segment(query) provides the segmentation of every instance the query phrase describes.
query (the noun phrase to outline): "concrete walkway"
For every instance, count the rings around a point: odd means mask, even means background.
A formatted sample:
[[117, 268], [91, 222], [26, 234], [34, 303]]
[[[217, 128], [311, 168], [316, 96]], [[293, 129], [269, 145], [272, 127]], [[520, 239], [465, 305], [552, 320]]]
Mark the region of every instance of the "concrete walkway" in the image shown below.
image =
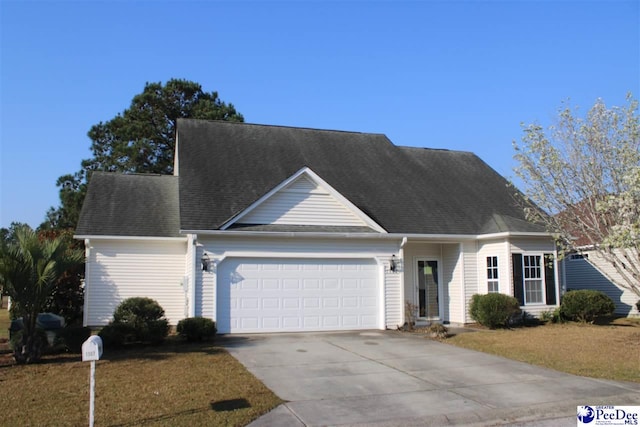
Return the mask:
[[640, 384], [598, 380], [570, 375], [432, 341], [420, 336], [391, 331], [367, 331], [343, 333], [313, 333], [230, 336], [221, 339], [222, 345], [250, 371], [281, 398], [287, 402], [252, 423], [252, 427], [263, 426], [375, 425], [388, 426], [498, 425], [504, 424], [524, 426], [575, 426], [577, 405], [640, 405]]

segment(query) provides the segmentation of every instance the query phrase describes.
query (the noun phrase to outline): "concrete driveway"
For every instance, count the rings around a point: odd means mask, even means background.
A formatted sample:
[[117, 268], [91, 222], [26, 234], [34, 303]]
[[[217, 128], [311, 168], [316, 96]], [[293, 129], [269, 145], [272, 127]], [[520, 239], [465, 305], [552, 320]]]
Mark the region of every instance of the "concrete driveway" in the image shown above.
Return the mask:
[[380, 425], [386, 426], [413, 425], [524, 425], [576, 426], [576, 405], [640, 405], [640, 384], [598, 380], [570, 375], [444, 344], [413, 335], [392, 331], [366, 331], [343, 333], [312, 333], [230, 336], [221, 339], [222, 345], [268, 387], [287, 402], [254, 422], [252, 426]]

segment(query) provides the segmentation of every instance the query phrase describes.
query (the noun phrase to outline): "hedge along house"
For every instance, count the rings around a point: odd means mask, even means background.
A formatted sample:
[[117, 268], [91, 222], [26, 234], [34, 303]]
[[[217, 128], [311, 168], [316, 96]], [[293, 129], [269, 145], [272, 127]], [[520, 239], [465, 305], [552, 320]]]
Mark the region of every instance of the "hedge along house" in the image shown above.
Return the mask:
[[119, 302], [128, 297], [143, 296], [154, 298], [162, 305], [172, 325], [188, 316], [204, 316], [215, 320], [220, 333], [320, 331], [395, 328], [405, 322], [406, 301], [416, 306], [418, 320], [460, 324], [471, 322], [467, 308], [473, 293], [500, 292], [516, 296], [525, 310], [534, 314], [557, 307], [559, 291], [553, 236], [526, 220], [507, 181], [472, 153], [394, 146], [384, 135], [198, 120], [178, 119], [174, 176], [106, 173], [95, 172], [91, 179], [75, 236], [86, 243], [86, 277], [84, 323], [91, 326], [106, 325]]

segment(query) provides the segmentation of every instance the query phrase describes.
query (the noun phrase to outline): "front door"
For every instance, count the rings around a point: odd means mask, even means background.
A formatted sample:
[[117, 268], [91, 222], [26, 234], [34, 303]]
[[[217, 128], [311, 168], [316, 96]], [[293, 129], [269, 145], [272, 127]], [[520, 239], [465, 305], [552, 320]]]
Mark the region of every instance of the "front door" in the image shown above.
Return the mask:
[[438, 269], [438, 262], [434, 260], [418, 260], [417, 264], [418, 304], [418, 309], [419, 317], [433, 320], [440, 319], [440, 303]]

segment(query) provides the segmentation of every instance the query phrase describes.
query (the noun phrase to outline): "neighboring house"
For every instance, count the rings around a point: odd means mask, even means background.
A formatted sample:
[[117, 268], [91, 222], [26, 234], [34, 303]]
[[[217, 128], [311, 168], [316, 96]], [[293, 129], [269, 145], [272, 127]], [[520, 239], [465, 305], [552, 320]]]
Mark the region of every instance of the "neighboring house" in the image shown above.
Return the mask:
[[615, 313], [620, 315], [629, 316], [640, 316], [636, 303], [640, 298], [639, 296], [630, 290], [615, 284], [610, 278], [623, 283], [623, 280], [616, 271], [614, 267], [608, 262], [591, 246], [583, 247], [580, 252], [572, 253], [563, 258], [561, 268], [563, 279], [567, 291], [581, 289], [587, 289], [598, 290], [609, 296], [615, 303]]
[[93, 173], [75, 237], [85, 240], [87, 255], [84, 323], [91, 326], [106, 325], [119, 302], [132, 296], [148, 296], [159, 301], [172, 325], [187, 316], [204, 316], [216, 320], [219, 333], [340, 330], [396, 328], [405, 322], [405, 302], [417, 305], [420, 320], [459, 324], [471, 322], [467, 308], [473, 293], [500, 292], [518, 297], [524, 310], [534, 315], [555, 308], [560, 300], [554, 239], [539, 226], [526, 221], [508, 182], [474, 154], [466, 152], [394, 146], [385, 135], [209, 121], [178, 119], [174, 176], [104, 173]]

